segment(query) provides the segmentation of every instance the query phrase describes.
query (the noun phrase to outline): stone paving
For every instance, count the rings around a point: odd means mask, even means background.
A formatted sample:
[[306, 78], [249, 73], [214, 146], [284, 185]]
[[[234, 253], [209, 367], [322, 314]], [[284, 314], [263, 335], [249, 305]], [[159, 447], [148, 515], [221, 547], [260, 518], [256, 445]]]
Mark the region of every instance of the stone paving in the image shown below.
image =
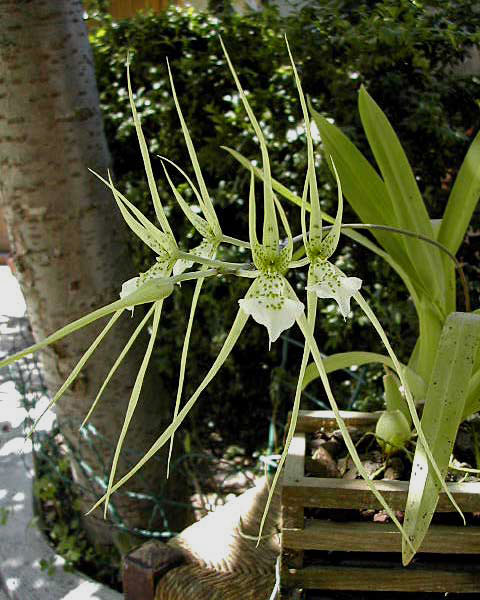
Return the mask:
[[[122, 595], [77, 573], [68, 573], [63, 570], [63, 559], [55, 554], [35, 524], [33, 508], [32, 483], [33, 473], [31, 444], [25, 441], [23, 422], [27, 414], [22, 402], [22, 396], [16, 388], [12, 376], [17, 383], [25, 379], [28, 384], [28, 394], [36, 395], [36, 412], [40, 413], [48, 401], [46, 397], [40, 398], [43, 387], [39, 374], [26, 363], [22, 365], [0, 371], [0, 600], [121, 600]], [[0, 356], [10, 353], [32, 343], [27, 320], [25, 316], [25, 306], [18, 286], [8, 267], [0, 265]], [[54, 417], [52, 413], [42, 420], [42, 428], [50, 428]], [[41, 566], [41, 561], [53, 566], [53, 573], [49, 575]]]

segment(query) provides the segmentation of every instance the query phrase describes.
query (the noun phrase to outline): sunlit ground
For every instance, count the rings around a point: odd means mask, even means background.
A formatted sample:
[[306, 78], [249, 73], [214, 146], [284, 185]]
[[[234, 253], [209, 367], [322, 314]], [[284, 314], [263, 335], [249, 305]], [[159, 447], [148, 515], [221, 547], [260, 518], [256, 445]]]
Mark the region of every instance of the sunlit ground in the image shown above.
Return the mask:
[[[0, 356], [4, 356], [20, 349], [23, 339], [22, 333], [26, 330], [27, 326], [25, 314], [26, 306], [17, 281], [11, 272], [9, 266], [0, 266]], [[15, 381], [28, 379], [31, 369], [29, 361], [25, 360], [14, 366], [0, 371], [0, 427], [16, 429], [24, 422], [27, 416], [27, 412], [23, 406], [22, 395], [18, 390]], [[44, 410], [48, 403], [48, 397], [38, 395], [38, 381], [33, 390], [25, 390], [25, 400], [35, 400], [35, 407], [30, 410], [30, 416], [33, 420]], [[51, 411], [40, 422], [39, 429], [50, 430], [55, 416]], [[18, 446], [17, 450], [30, 450], [25, 445], [23, 438], [14, 438], [6, 444], [10, 446], [13, 444]], [[0, 450], [0, 456], [7, 451], [12, 451], [11, 446], [7, 449], [4, 445]]]
[[[51, 550], [35, 525], [32, 497], [32, 481], [33, 473], [31, 444], [25, 438], [27, 417], [30, 424], [43, 412], [48, 403], [38, 365], [29, 357], [0, 370], [0, 600], [6, 597], [21, 600], [120, 600], [120, 595], [96, 582], [86, 580], [75, 573], [66, 573], [62, 567], [64, 561]], [[26, 306], [17, 282], [8, 266], [0, 266], [0, 358], [33, 343], [25, 314]], [[38, 430], [51, 430], [55, 415], [50, 410], [39, 423]], [[50, 574], [44, 568], [45, 563], [49, 566]]]

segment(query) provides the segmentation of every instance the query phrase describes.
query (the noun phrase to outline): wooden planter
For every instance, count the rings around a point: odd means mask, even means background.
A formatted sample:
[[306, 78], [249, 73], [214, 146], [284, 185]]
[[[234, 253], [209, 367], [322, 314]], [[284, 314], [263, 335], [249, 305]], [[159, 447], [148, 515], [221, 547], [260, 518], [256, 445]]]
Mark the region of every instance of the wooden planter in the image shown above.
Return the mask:
[[[377, 509], [381, 508], [363, 480], [350, 480], [305, 476], [306, 435], [322, 429], [326, 431], [338, 429], [331, 411], [301, 411], [285, 465], [282, 494], [281, 600], [298, 598], [299, 589], [429, 592], [480, 593], [480, 526], [463, 526], [459, 518], [451, 518], [458, 525], [432, 525], [423, 543], [419, 553], [408, 567], [401, 567], [401, 535], [393, 524], [343, 520], [335, 521], [324, 518], [305, 518], [305, 508], [337, 509]], [[464, 513], [480, 512], [480, 483], [450, 483], [450, 489]], [[403, 510], [407, 501], [408, 481], [376, 481], [379, 490], [393, 510]], [[371, 429], [380, 414], [344, 412], [343, 416], [348, 426]], [[453, 508], [445, 494], [441, 494], [436, 512], [454, 512]]]

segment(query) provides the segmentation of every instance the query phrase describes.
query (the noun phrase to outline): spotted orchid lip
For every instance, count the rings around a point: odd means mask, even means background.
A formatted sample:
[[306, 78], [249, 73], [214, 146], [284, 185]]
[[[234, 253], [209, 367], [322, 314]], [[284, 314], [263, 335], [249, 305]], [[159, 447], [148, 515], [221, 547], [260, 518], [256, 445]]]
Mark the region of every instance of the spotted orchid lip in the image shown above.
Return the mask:
[[283, 276], [274, 272], [262, 272], [251, 286], [245, 298], [238, 301], [242, 310], [260, 324], [267, 328], [269, 339], [269, 346], [279, 338], [282, 332], [292, 327], [298, 317], [304, 310], [304, 303], [287, 297], [285, 291], [285, 281]]

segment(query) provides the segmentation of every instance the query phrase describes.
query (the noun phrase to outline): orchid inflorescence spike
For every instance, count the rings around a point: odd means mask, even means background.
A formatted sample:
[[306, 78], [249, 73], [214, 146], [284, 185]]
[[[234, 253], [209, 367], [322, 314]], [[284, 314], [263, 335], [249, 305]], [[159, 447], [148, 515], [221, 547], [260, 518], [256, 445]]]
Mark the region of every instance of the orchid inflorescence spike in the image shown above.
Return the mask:
[[[169, 462], [175, 432], [210, 381], [216, 376], [241, 334], [249, 317], [266, 328], [270, 347], [286, 330], [297, 324], [305, 341], [291, 421], [279, 466], [271, 487], [265, 515], [294, 432], [308, 357], [312, 355], [329, 401], [354, 462], [374, 494], [404, 535], [405, 543], [410, 543], [395, 515], [369, 479], [343, 420], [332, 392], [314, 334], [318, 300], [334, 299], [344, 320], [350, 314], [352, 297], [357, 301], [381, 337], [404, 389], [409, 409], [414, 408], [402, 368], [389, 344], [383, 329], [359, 292], [362, 282], [359, 278], [346, 276], [331, 260], [339, 242], [342, 222], [343, 199], [340, 179], [332, 159], [331, 167], [336, 179], [338, 192], [338, 207], [331, 229], [323, 236], [322, 217], [315, 171], [314, 152], [307, 106], [288, 42], [287, 47], [298, 92], [306, 131], [308, 163], [301, 205], [302, 243], [306, 258], [302, 261], [293, 260], [295, 239], [292, 235], [288, 219], [275, 193], [279, 190], [286, 196], [289, 191], [273, 179], [266, 140], [222, 40], [220, 40], [230, 71], [260, 147], [261, 168], [247, 163], [251, 176], [249, 199], [249, 242], [223, 234], [214, 206], [207, 189], [175, 88], [172, 72], [167, 60], [167, 65], [174, 101], [196, 182], [180, 167], [165, 157], [160, 157], [166, 182], [174, 200], [201, 239], [193, 248], [184, 252], [175, 237], [160, 198], [139, 116], [136, 110], [130, 76], [130, 60], [127, 65], [128, 92], [135, 127], [158, 225], [151, 222], [116, 188], [109, 172], [107, 179], [95, 173], [112, 192], [114, 200], [128, 226], [156, 255], [153, 267], [122, 284], [119, 300], [63, 328], [45, 340], [1, 362], [3, 366], [45, 346], [100, 318], [113, 314], [112, 319], [85, 354], [51, 403], [55, 403], [73, 381], [82, 367], [123, 312], [141, 304], [152, 304], [150, 309], [113, 365], [84, 422], [91, 416], [106, 386], [142, 329], [153, 318], [148, 346], [135, 382], [115, 452], [106, 492], [91, 510], [104, 503], [107, 513], [110, 495], [125, 483], [163, 446], [170, 441]], [[172, 422], [138, 463], [116, 483], [115, 478], [119, 455], [138, 400], [159, 327], [163, 303], [173, 291], [175, 283], [195, 280], [195, 288], [180, 362], [179, 379]], [[204, 279], [224, 273], [254, 278], [245, 296], [240, 300], [237, 316], [213, 365], [195, 392], [180, 410], [188, 356], [188, 348], [196, 310]], [[217, 259], [225, 243], [251, 249], [251, 264], [226, 262]], [[307, 309], [287, 279], [289, 270], [308, 266], [306, 291]], [[172, 168], [183, 177], [192, 190], [202, 214], [192, 208], [176, 187], [169, 172]], [[256, 177], [263, 181], [263, 219], [261, 240], [257, 239]], [[420, 425], [415, 415], [413, 420], [423, 444]], [[285, 242], [280, 239], [279, 225], [284, 228]]]

